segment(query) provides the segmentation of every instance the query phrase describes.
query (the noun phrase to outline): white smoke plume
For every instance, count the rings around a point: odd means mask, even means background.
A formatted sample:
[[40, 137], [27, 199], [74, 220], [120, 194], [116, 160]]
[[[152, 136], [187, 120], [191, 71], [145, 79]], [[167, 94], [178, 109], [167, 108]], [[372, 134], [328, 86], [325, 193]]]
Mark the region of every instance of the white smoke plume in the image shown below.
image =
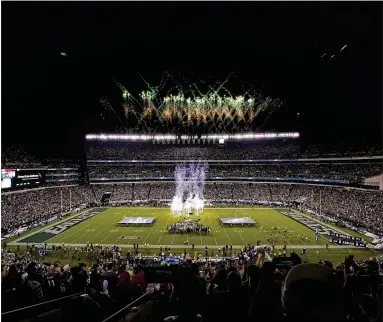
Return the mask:
[[171, 211], [175, 214], [180, 214], [184, 209], [188, 215], [190, 211], [194, 211], [198, 214], [203, 211], [204, 203], [204, 193], [205, 173], [207, 168], [205, 164], [191, 164], [189, 165], [177, 165], [175, 170], [176, 192], [171, 205]]

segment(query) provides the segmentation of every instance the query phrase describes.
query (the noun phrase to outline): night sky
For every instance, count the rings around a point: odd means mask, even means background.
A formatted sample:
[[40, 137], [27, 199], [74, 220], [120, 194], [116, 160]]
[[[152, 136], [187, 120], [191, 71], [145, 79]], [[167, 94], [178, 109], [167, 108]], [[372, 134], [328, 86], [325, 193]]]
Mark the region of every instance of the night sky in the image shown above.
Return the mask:
[[[191, 3], [173, 2], [162, 3], [104, 2], [85, 3], [67, 2], [52, 3], [40, 2], [2, 2], [2, 145], [22, 144], [37, 154], [53, 155], [70, 154], [82, 150], [85, 133], [112, 130], [119, 123], [112, 115], [104, 112], [98, 101], [100, 97], [118, 98], [120, 93], [113, 81], [114, 77], [134, 94], [144, 89], [144, 83], [138, 78], [137, 71], [151, 83], [158, 84], [165, 69], [180, 73], [189, 79], [214, 77], [223, 78], [232, 72], [242, 81], [262, 83], [269, 93], [284, 100], [287, 105], [278, 113], [272, 115], [265, 127], [270, 130], [300, 130], [308, 140], [323, 141], [363, 138], [367, 140], [382, 141], [382, 4], [378, 2], [366, 3], [347, 2], [245, 3], [195, 2]], [[61, 51], [67, 53], [67, 57], [60, 56]], [[340, 53], [341, 48], [347, 44], [347, 48]]]

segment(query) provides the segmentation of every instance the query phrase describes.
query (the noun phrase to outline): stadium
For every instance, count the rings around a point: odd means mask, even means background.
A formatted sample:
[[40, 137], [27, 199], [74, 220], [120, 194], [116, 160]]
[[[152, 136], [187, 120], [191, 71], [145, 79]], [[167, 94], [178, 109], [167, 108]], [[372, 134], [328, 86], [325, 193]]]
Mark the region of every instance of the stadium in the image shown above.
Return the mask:
[[[41, 180], [47, 176], [68, 178], [71, 174], [78, 180], [77, 168], [56, 170], [53, 175], [44, 167], [37, 170], [25, 168], [16, 172], [14, 182], [19, 182], [28, 178], [28, 182], [40, 188], [3, 192], [3, 232], [7, 236], [16, 236], [27, 227], [38, 225], [45, 220], [47, 225], [38, 230], [9, 242], [10, 246], [41, 243], [58, 246], [62, 244], [85, 247], [89, 243], [131, 248], [133, 244], [144, 245], [148, 244], [150, 249], [170, 246], [175, 253], [184, 251], [186, 243], [200, 249], [211, 248], [215, 250], [229, 244], [237, 251], [249, 244], [273, 245], [280, 248], [287, 244], [291, 248], [324, 248], [326, 244], [342, 247], [346, 245], [365, 247], [372, 239], [379, 240], [382, 233], [381, 213], [383, 204], [381, 192], [382, 186], [368, 186], [367, 179], [379, 176], [381, 159], [378, 151], [373, 156], [358, 156], [356, 160], [350, 156], [326, 157], [325, 151], [320, 151], [321, 157], [310, 155], [310, 150], [316, 151], [318, 147], [311, 147], [301, 154], [299, 144], [299, 133], [258, 133], [254, 138], [226, 135], [212, 139], [184, 139], [141, 136], [142, 140], [125, 135], [86, 135], [88, 185], [60, 185], [61, 179], [55, 179], [59, 184], [47, 186]], [[196, 220], [207, 229], [194, 228], [190, 231], [187, 224], [181, 225], [186, 234], [181, 231], [168, 232], [168, 227], [187, 218]], [[35, 200], [35, 213], [27, 209], [30, 222], [17, 222], [18, 218], [15, 214], [27, 203], [34, 207], [28, 200]], [[44, 198], [51, 208], [51, 219], [48, 214], [38, 215]], [[329, 232], [342, 234], [342, 238], [334, 238]], [[49, 223], [55, 215], [59, 219], [53, 224]], [[376, 242], [375, 249], [382, 247]], [[39, 176], [41, 181], [32, 181]], [[355, 151], [355, 155], [360, 155], [361, 151]]]
[[127, 253], [149, 263], [165, 260], [168, 264], [193, 259], [201, 264], [212, 261], [252, 261], [263, 251], [264, 260], [276, 260], [293, 252], [301, 256], [302, 261], [313, 263], [324, 260], [338, 265], [350, 254], [360, 261], [373, 257], [382, 258], [383, 239], [382, 220], [383, 204], [381, 164], [383, 158], [378, 147], [373, 147], [368, 153], [348, 147], [335, 156], [324, 146], [310, 146], [303, 152], [299, 141], [300, 133], [257, 133], [250, 135], [226, 135], [201, 138], [184, 138], [141, 135], [85, 135], [87, 158], [85, 167], [63, 160], [42, 164], [18, 161], [15, 155], [20, 155], [20, 151], [10, 151], [6, 167], [2, 172], [2, 236], [4, 248], [18, 252], [29, 249], [41, 261], [68, 262], [71, 266], [81, 262], [91, 266], [109, 257], [121, 262]]
[[[183, 263], [193, 262], [202, 268], [215, 263], [246, 265], [254, 261], [258, 263], [269, 262], [287, 271], [296, 265], [295, 261], [320, 264], [331, 268], [342, 263], [345, 258], [354, 258], [363, 267], [373, 259], [381, 263], [383, 244], [383, 201], [382, 146], [360, 146], [351, 143], [334, 147], [325, 145], [303, 145], [300, 132], [246, 132], [236, 133], [186, 135], [164, 134], [87, 134], [84, 139], [86, 159], [78, 161], [60, 159], [40, 161], [18, 149], [6, 149], [2, 172], [1, 224], [4, 262], [12, 261], [13, 256], [24, 262], [41, 263], [47, 283], [43, 292], [50, 294], [50, 279], [57, 265], [71, 265], [72, 270], [86, 266], [91, 267], [119, 265], [126, 260], [135, 271], [128, 274], [139, 277], [137, 261], [145, 267], [145, 283], [169, 281], [156, 271], [166, 268], [171, 270]], [[9, 311], [20, 306], [7, 300], [5, 304]], [[70, 283], [70, 293], [83, 290]], [[141, 293], [137, 289], [129, 295], [134, 299]]]
[[[357, 136], [348, 128], [352, 122], [341, 112], [330, 113], [335, 104], [325, 101], [325, 87], [335, 96], [336, 89], [324, 86], [317, 102], [305, 102], [312, 92], [303, 97], [285, 94], [296, 91], [285, 82], [282, 91], [242, 82], [232, 73], [222, 78], [196, 77], [190, 82], [183, 76], [165, 71], [158, 86], [153, 85], [139, 72], [140, 85], [131, 79], [119, 80], [104, 70], [96, 78], [94, 63], [84, 62], [84, 57], [95, 55], [95, 61], [103, 55], [61, 51], [59, 63], [48, 64], [40, 60], [43, 76], [36, 76], [51, 92], [63, 85], [62, 109], [44, 110], [44, 122], [40, 118], [37, 107], [29, 121], [30, 138], [16, 129], [13, 122], [4, 123], [9, 136], [19, 136], [17, 140], [5, 139], [1, 151], [2, 320], [7, 321], [153, 321], [204, 322], [241, 320], [249, 322], [288, 321], [378, 322], [382, 319], [383, 264], [383, 145], [367, 137], [371, 126], [360, 114], [357, 128], [365, 127]], [[334, 55], [319, 52], [315, 49], [292, 51], [289, 57], [298, 55], [307, 60], [296, 75], [306, 75], [313, 58], [321, 60], [311, 72], [329, 73], [332, 77], [349, 65], [348, 45], [342, 45]], [[337, 104], [359, 96], [338, 86]], [[315, 110], [312, 106], [332, 106], [327, 112], [315, 111], [315, 117], [301, 116], [294, 104], [306, 115]], [[259, 57], [272, 57], [278, 50], [272, 46]], [[53, 65], [60, 70], [64, 80], [59, 83], [59, 73], [50, 70]], [[51, 72], [60, 85], [46, 81]], [[267, 69], [281, 63], [270, 58]], [[116, 57], [108, 50], [106, 54], [110, 63]], [[82, 84], [92, 96], [79, 91]], [[84, 106], [74, 100], [80, 95]], [[89, 17], [81, 15], [84, 24]], [[295, 66], [288, 74], [296, 73]], [[120, 75], [118, 67], [113, 73]]]

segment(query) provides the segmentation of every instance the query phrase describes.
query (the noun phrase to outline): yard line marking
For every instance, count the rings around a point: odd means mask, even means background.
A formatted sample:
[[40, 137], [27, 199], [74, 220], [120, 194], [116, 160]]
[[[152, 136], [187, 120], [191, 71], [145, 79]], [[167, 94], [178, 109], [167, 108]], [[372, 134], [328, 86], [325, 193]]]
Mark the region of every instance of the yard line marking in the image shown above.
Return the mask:
[[[90, 221], [94, 218], [90, 218], [86, 225], [83, 227], [77, 230], [74, 230], [74, 232], [70, 234], [61, 241], [65, 241], [68, 238], [76, 234], [86, 228], [93, 224], [94, 224], [93, 221]], [[88, 232], [83, 235], [80, 235], [71, 242], [73, 243], [78, 239], [84, 236], [90, 233]], [[100, 224], [96, 225], [94, 228], [94, 230], [95, 228], [103, 224], [102, 223], [100, 219]], [[74, 227], [76, 226], [72, 227], [70, 228], [76, 228]], [[94, 221], [96, 222], [98, 221], [96, 220]], [[57, 236], [59, 236], [58, 234]]]
[[[103, 230], [102, 228], [101, 231], [93, 236], [92, 237], [89, 241], [89, 242], [91, 241], [97, 236], [108, 229], [114, 226], [116, 224], [114, 223], [111, 225], [106, 226]], [[101, 244], [101, 242], [97, 242], [97, 244]], [[99, 224], [97, 227], [100, 226]]]
[[[103, 232], [112, 227], [115, 226], [116, 222], [113, 222], [112, 225], [107, 226], [107, 227], [100, 232], [100, 233]], [[115, 233], [113, 232], [110, 233], [100, 242], [97, 244], [102, 244], [102, 242], [108, 238], [113, 234]]]
[[[91, 242], [95, 237], [104, 232], [110, 228], [114, 226], [112, 225], [110, 226], [106, 226], [105, 229], [101, 229], [101, 231], [90, 238], [89, 242]], [[97, 242], [97, 244], [101, 244], [103, 242]], [[111, 235], [109, 234], [107, 237], [108, 237]], [[100, 226], [99, 224], [97, 227]]]
[[113, 234], [115, 233], [113, 232], [110, 233], [99, 243], [102, 244], [102, 242], [108, 238]]
[[[93, 236], [90, 240], [90, 241], [100, 234], [104, 232], [110, 228], [115, 226], [116, 222], [115, 221], [112, 225], [106, 226], [106, 228], [101, 230], [100, 232]], [[101, 242], [97, 242], [97, 244], [101, 244], [104, 240], [110, 237], [114, 232], [112, 232], [104, 238]], [[130, 246], [132, 241], [130, 240], [128, 240], [127, 244], [123, 244], [123, 245], [128, 246]], [[118, 237], [117, 238], [118, 240]]]
[[174, 240], [176, 235], [176, 233], [175, 231], [173, 235], [172, 246], [174, 244]]
[[[61, 240], [63, 242], [70, 237], [88, 227], [93, 224], [93, 221], [94, 219], [97, 223], [96, 217], [99, 215], [97, 215], [92, 218], [90, 218], [87, 220], [69, 228], [66, 231], [66, 232], [70, 230], [71, 229], [74, 229], [73, 231], [73, 232], [65, 237]], [[74, 228], [77, 226], [78, 227], [82, 224], [85, 226], [79, 229], [75, 229]], [[58, 237], [61, 233], [57, 235], [56, 235], [53, 237], [52, 238]], [[73, 240], [72, 242], [76, 241], [80, 236]], [[65, 231], [61, 232], [64, 233]], [[100, 219], [99, 217], [98, 219]]]
[[160, 236], [158, 240], [157, 245], [158, 245], [163, 235], [165, 230], [166, 230], [166, 228], [168, 225], [169, 220], [171, 216], [172, 215], [168, 215], [168, 218], [163, 230], [163, 231]]
[[231, 246], [232, 244], [231, 240], [228, 234], [224, 225], [222, 225], [223, 228], [229, 240], [230, 244]]
[[[101, 216], [98, 218], [97, 218], [102, 212], [100, 213], [86, 221], [83, 222], [84, 224], [87, 223], [85, 226], [77, 230], [74, 230], [74, 232], [63, 239], [64, 242], [67, 238], [72, 236], [78, 232], [82, 230], [99, 221], [101, 222], [99, 224], [95, 226], [95, 228], [98, 227], [103, 224], [103, 219]], [[85, 236], [83, 235], [78, 236], [80, 237], [74, 238], [76, 239], [71, 242], [73, 243], [79, 238]], [[68, 229], [75, 228], [75, 226], [74, 226], [72, 227], [71, 227]], [[85, 234], [85, 235], [89, 233], [90, 232], [86, 233]], [[82, 224], [81, 222], [80, 225]], [[58, 236], [61, 234], [57, 235]], [[56, 237], [55, 235], [54, 237]]]
[[240, 236], [244, 243], [245, 246], [247, 243], [244, 239], [242, 235], [242, 233], [238, 232], [238, 233]]
[[216, 236], [215, 238], [214, 234], [211, 222], [210, 215], [207, 215], [209, 220], [210, 228], [214, 238], [216, 245], [218, 245], [217, 241], [216, 240]]
[[147, 235], [143, 243], [144, 245], [146, 242], [146, 241], [155, 227], [156, 225], [156, 224], [155, 222], [152, 228]]
[[[254, 239], [254, 241], [260, 240], [260, 236], [256, 236], [253, 232], [253, 229], [249, 230], [250, 233]], [[257, 221], [255, 227], [257, 230], [258, 228], [259, 227]], [[261, 233], [262, 233], [262, 231], [258, 231]], [[253, 217], [250, 218], [254, 219]]]

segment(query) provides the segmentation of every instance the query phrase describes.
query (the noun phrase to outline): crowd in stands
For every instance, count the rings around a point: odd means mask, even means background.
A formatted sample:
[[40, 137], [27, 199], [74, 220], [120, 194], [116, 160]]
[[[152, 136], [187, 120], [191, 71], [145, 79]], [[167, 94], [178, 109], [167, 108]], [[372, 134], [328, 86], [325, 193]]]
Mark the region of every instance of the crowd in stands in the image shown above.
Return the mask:
[[[383, 236], [383, 194], [380, 192], [375, 192], [371, 193], [363, 191], [359, 191], [343, 189], [331, 189], [327, 188], [322, 190], [320, 200], [318, 197], [308, 199], [305, 203], [309, 208], [313, 208], [319, 211], [320, 207], [320, 201], [321, 199], [321, 211], [340, 221], [344, 221], [345, 220], [357, 226], [362, 226], [368, 228], [370, 231]], [[319, 192], [318, 188], [312, 188], [313, 194], [318, 196]]]
[[[312, 144], [306, 147], [300, 144], [299, 140], [264, 140], [252, 142], [241, 141], [237, 142], [227, 142], [223, 145], [201, 140], [192, 144], [183, 144], [179, 142], [176, 144], [167, 144], [147, 142], [145, 143], [129, 142], [109, 142], [89, 141], [87, 147], [87, 160], [94, 160], [200, 160], [212, 160], [269, 159], [343, 157], [380, 156], [383, 154], [383, 150], [381, 145], [368, 145], [363, 142], [349, 142], [334, 144]], [[3, 165], [18, 165], [19, 168], [25, 168], [33, 166], [53, 165], [57, 168], [79, 168], [79, 161], [53, 159], [42, 161], [26, 151], [24, 147], [20, 146], [11, 146], [2, 150], [2, 159]]]
[[7, 167], [27, 168], [32, 167], [40, 166], [41, 162], [34, 156], [27, 152], [23, 146], [10, 146], [2, 150], [2, 168]]
[[377, 144], [368, 144], [362, 141], [351, 141], [347, 142], [343, 142], [335, 144], [313, 144], [309, 145], [307, 149], [302, 153], [302, 157], [345, 157], [343, 156], [356, 157], [367, 156], [382, 155], [383, 153], [382, 146]]
[[80, 166], [81, 162], [80, 160], [60, 159], [45, 159], [42, 163], [50, 168], [67, 168], [75, 169], [77, 170]]
[[[206, 167], [206, 179], [219, 177], [228, 178], [233, 178], [240, 177], [247, 178], [251, 177], [256, 178], [302, 178], [321, 179], [344, 180], [351, 182], [359, 182], [366, 178], [382, 174], [383, 172], [382, 162], [346, 163], [330, 163], [326, 162], [320, 163], [308, 163], [297, 162], [293, 163], [274, 163], [249, 165], [233, 164], [208, 164]], [[127, 180], [134, 180], [137, 178], [174, 178], [175, 164], [140, 164], [142, 165], [132, 164], [118, 165], [102, 164], [104, 165], [88, 166], [89, 179], [101, 179], [124, 178]]]
[[[146, 291], [154, 291], [164, 309], [154, 313], [164, 316], [153, 317], [159, 321], [166, 317], [171, 320], [184, 321], [234, 321], [328, 321], [368, 321], [379, 322], [382, 318], [383, 256], [357, 261], [351, 256], [347, 256], [342, 264], [335, 266], [331, 262], [319, 260], [318, 264], [302, 263], [301, 257], [293, 251], [289, 256], [269, 256], [270, 247], [249, 245], [243, 247], [242, 252], [232, 253], [230, 246], [223, 246], [224, 251], [232, 255], [225, 258], [220, 257], [210, 258], [194, 253], [171, 254], [170, 248], [158, 256], [143, 257], [135, 246], [135, 253], [124, 253], [117, 247], [110, 247], [87, 244], [80, 251], [90, 253], [96, 262], [91, 268], [81, 263], [69, 265], [64, 265], [59, 262], [51, 263], [43, 262], [33, 257], [33, 249], [28, 249], [25, 254], [2, 250], [2, 312], [52, 299], [71, 293], [84, 292], [88, 294], [72, 306], [65, 314], [73, 314], [73, 320], [77, 318], [80, 311], [82, 321], [101, 321]], [[69, 252], [77, 255], [80, 250], [69, 249], [63, 245], [52, 252]], [[146, 274], [147, 269], [170, 272], [166, 281], [163, 274]]]
[[[88, 292], [90, 302], [94, 301], [97, 305], [91, 305], [91, 309], [96, 309], [96, 314], [90, 315], [98, 319], [109, 315], [122, 306], [141, 294], [146, 288], [142, 270], [143, 261], [133, 254], [122, 255], [121, 250], [116, 247], [107, 247], [90, 244], [86, 247], [72, 249], [63, 245], [49, 250], [49, 253], [72, 256], [72, 265], [63, 264], [59, 261], [53, 262], [44, 262], [36, 256], [36, 245], [27, 246], [27, 251], [15, 253], [9, 250], [2, 249], [1, 257], [2, 267], [2, 312], [39, 303], [70, 294]], [[91, 268], [80, 262], [80, 257], [86, 253], [91, 254], [96, 262]]]
[[348, 157], [365, 156], [382, 155], [382, 146], [368, 146], [365, 144], [346, 143], [337, 145], [325, 144], [310, 145], [308, 148], [301, 147], [298, 141], [267, 140], [263, 141], [248, 142], [244, 141], [238, 142], [227, 142], [223, 145], [216, 143], [201, 142], [197, 144], [163, 144], [159, 143], [155, 144], [151, 142], [143, 143], [131, 142], [89, 141], [87, 147], [87, 156], [88, 160], [201, 160], [211, 160], [272, 159], [334, 157]]
[[84, 203], [88, 204], [91, 199], [91, 190], [84, 186], [71, 186], [73, 187], [48, 188], [44, 188], [32, 190], [18, 191], [11, 193], [2, 193], [1, 200], [1, 227], [2, 233], [9, 233], [22, 226], [31, 228], [35, 225], [48, 221], [53, 214], [61, 213], [65, 213]]
[[197, 160], [201, 159], [206, 160], [212, 159], [219, 160], [235, 159], [233, 160], [248, 159], [268, 159], [296, 157], [299, 151], [299, 146], [293, 143], [280, 141], [272, 141], [274, 142], [265, 141], [253, 143], [250, 142], [246, 143], [239, 142], [229, 143], [224, 146], [217, 144], [187, 145], [176, 145], [144, 143], [108, 142], [96, 142], [90, 141], [88, 146], [87, 155], [88, 160]]
[[77, 184], [79, 180], [79, 172], [75, 170], [47, 170], [45, 173], [45, 185], [64, 185]]
[[52, 170], [48, 170], [46, 173], [46, 177], [56, 177], [60, 178], [64, 177], [78, 177], [78, 172], [74, 170], [64, 171], [66, 170], [58, 170], [54, 171]]

